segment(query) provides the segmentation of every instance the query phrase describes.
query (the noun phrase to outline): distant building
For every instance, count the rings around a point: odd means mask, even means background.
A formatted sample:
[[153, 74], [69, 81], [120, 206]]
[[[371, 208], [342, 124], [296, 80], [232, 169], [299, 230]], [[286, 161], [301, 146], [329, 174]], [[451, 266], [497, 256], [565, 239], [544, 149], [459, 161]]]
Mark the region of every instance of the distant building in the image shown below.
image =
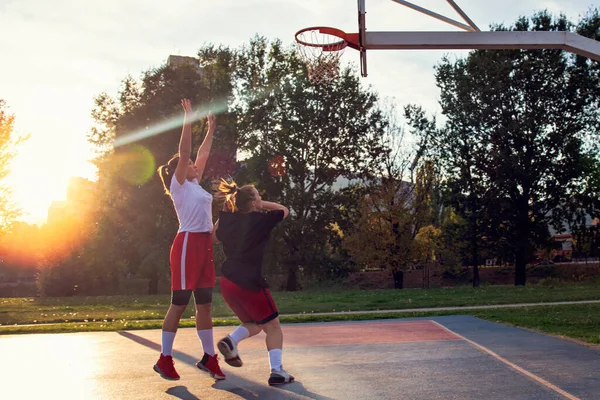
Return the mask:
[[67, 191], [66, 200], [52, 202], [49, 208], [47, 218], [47, 224], [52, 225], [52, 224], [74, 216], [86, 216], [95, 203], [96, 194], [95, 183], [80, 177], [74, 177], [70, 179]]
[[203, 73], [203, 69], [200, 65], [200, 61], [197, 57], [184, 56], [174, 55], [170, 55], [167, 60], [167, 66], [174, 68], [187, 65], [193, 67], [201, 74]]
[[48, 210], [47, 221], [48, 224], [53, 224], [61, 220], [65, 215], [70, 213], [69, 201], [53, 201], [50, 206]]

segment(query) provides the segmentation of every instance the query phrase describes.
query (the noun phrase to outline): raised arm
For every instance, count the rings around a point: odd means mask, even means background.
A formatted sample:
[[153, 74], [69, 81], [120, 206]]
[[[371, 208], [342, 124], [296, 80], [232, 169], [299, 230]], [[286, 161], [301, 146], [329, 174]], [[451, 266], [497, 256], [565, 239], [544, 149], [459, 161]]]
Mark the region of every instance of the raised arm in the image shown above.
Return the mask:
[[201, 145], [198, 150], [196, 159], [195, 163], [197, 170], [199, 181], [202, 178], [207, 161], [212, 145], [213, 140], [213, 136], [216, 126], [216, 120], [215, 116], [210, 113], [207, 115], [208, 123], [207, 133], [202, 144]]
[[184, 111], [184, 120], [182, 132], [179, 144], [179, 148], [178, 152], [179, 158], [175, 173], [175, 178], [180, 185], [184, 185], [186, 178], [187, 170], [190, 160], [192, 144], [191, 135], [191, 121], [193, 116], [193, 112], [191, 107], [191, 103], [189, 99], [184, 99], [180, 101]]
[[284, 206], [277, 203], [265, 201], [262, 201], [262, 208], [265, 210], [282, 210], [284, 214], [283, 218], [285, 219], [289, 214], [289, 212], [288, 208]]

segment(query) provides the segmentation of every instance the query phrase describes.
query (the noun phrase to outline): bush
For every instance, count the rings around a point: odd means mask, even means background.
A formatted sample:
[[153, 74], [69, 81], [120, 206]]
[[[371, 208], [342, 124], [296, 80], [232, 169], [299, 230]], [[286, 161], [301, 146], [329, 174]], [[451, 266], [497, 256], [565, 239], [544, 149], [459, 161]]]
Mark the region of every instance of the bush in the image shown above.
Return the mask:
[[566, 286], [573, 285], [573, 282], [566, 281], [558, 278], [556, 277], [546, 277], [541, 279], [538, 281], [537, 286], [550, 287]]
[[44, 297], [66, 297], [76, 295], [79, 291], [79, 285], [81, 282], [81, 274], [72, 266], [67, 263], [55, 266], [47, 266], [41, 269], [38, 274], [36, 283], [37, 285], [38, 295]]
[[533, 277], [533, 276], [546, 277], [554, 278], [558, 276], [558, 272], [554, 264], [538, 264], [528, 268], [527, 271], [528, 276]]
[[444, 279], [461, 282], [468, 282], [471, 278], [471, 269], [462, 267], [452, 266], [445, 266], [442, 276]]

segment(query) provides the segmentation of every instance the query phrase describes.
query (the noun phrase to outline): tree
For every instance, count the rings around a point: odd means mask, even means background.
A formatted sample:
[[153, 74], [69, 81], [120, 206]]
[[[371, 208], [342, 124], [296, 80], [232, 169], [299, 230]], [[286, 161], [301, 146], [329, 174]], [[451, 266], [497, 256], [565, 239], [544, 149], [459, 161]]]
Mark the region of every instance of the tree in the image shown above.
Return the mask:
[[353, 228], [345, 235], [344, 246], [356, 261], [367, 267], [383, 267], [393, 272], [396, 288], [402, 288], [402, 272], [415, 264], [428, 262], [437, 259], [437, 244], [435, 240], [440, 234], [435, 215], [437, 211], [433, 199], [435, 195], [435, 176], [430, 163], [426, 163], [417, 171], [416, 182], [412, 183], [396, 177], [392, 178], [388, 176], [381, 177], [378, 184], [371, 184], [364, 188], [365, 195], [360, 202], [360, 210]]
[[356, 262], [368, 267], [383, 267], [392, 271], [396, 288], [402, 288], [402, 274], [404, 270], [427, 257], [425, 247], [433, 242], [415, 240], [422, 228], [436, 223], [437, 208], [437, 180], [434, 165], [424, 157], [423, 150], [420, 145], [413, 146], [399, 122], [394, 103], [387, 103], [384, 108], [384, 117], [387, 123], [380, 145], [384, 150], [374, 162], [374, 174], [365, 181], [362, 189], [364, 194], [359, 201], [360, 207], [353, 225], [344, 236], [344, 246]]
[[[587, 144], [598, 134], [598, 123], [588, 123], [597, 116], [597, 110], [590, 106], [598, 99], [589, 86], [595, 84], [583, 71], [592, 64], [581, 65], [581, 60], [572, 55], [551, 49], [527, 51], [498, 51], [480, 50], [471, 52], [467, 58], [454, 61], [444, 58], [436, 68], [436, 81], [441, 90], [441, 105], [448, 122], [438, 131], [434, 145], [445, 160], [444, 172], [455, 203], [470, 227], [473, 258], [475, 264], [481, 237], [500, 247], [506, 257], [515, 257], [515, 285], [524, 285], [526, 281], [526, 263], [536, 247], [548, 239], [548, 226], [564, 220], [563, 206], [576, 194], [587, 196], [580, 186], [589, 169], [589, 159], [597, 159]], [[497, 25], [496, 30], [566, 31], [572, 27], [563, 15], [555, 19], [547, 12], [539, 12], [528, 18], [522, 17], [510, 28]]]
[[240, 137], [238, 142], [240, 147], [249, 153], [246, 175], [239, 176], [247, 182], [255, 182], [266, 198], [283, 203], [291, 209], [291, 215], [274, 236], [282, 239], [279, 258], [287, 276], [287, 290], [299, 289], [298, 275], [299, 267], [318, 274], [326, 258], [327, 244], [337, 234], [331, 228], [340, 209], [337, 203], [339, 199], [335, 184], [344, 179], [349, 181], [370, 174], [372, 162], [382, 151], [379, 140], [386, 123], [378, 106], [376, 94], [361, 87], [358, 80], [349, 68], [342, 69], [340, 79], [328, 86], [313, 85], [308, 81], [306, 70], [291, 48], [284, 48], [279, 40], [269, 43], [265, 38], [256, 37], [241, 52], [236, 75]]
[[13, 130], [15, 117], [9, 111], [5, 101], [0, 98], [0, 235], [8, 231], [13, 223], [19, 217], [20, 212], [17, 206], [10, 200], [11, 194], [11, 190], [5, 183], [5, 179], [10, 172], [9, 166], [14, 154], [15, 146], [23, 139], [19, 140], [15, 137]]
[[479, 287], [479, 270], [481, 245], [485, 235], [483, 228], [486, 218], [484, 205], [487, 189], [473, 170], [477, 158], [485, 148], [472, 130], [465, 129], [458, 135], [454, 135], [444, 128], [437, 129], [435, 118], [428, 119], [421, 107], [410, 105], [405, 108], [405, 115], [414, 135], [418, 137], [422, 156], [429, 157], [442, 167], [445, 178], [445, 193], [443, 201], [448, 208], [457, 212], [462, 218], [453, 218], [447, 227], [454, 232], [461, 232], [461, 238], [470, 244], [461, 248], [464, 261], [473, 268], [473, 287]]
[[[570, 192], [571, 196], [565, 201], [562, 208], [555, 213], [561, 216], [570, 232], [577, 236], [581, 230], [585, 230], [588, 218], [600, 218], [600, 161], [598, 150], [600, 150], [600, 142], [597, 136], [591, 136], [584, 141], [584, 145], [589, 151], [582, 156], [582, 163], [586, 172], [574, 185]], [[575, 60], [573, 67], [573, 74], [578, 83], [577, 88], [585, 94], [586, 122], [596, 132], [600, 131], [600, 97], [597, 93], [600, 89], [600, 63], [578, 55]], [[600, 9], [596, 8], [588, 11], [581, 19], [576, 29], [578, 34], [600, 41]], [[563, 224], [557, 224], [560, 231]]]
[[[177, 220], [171, 200], [165, 193], [156, 171], [157, 165], [167, 162], [177, 151], [182, 122], [180, 99], [185, 97], [191, 99], [193, 105], [203, 110], [212, 110], [217, 114], [218, 124], [215, 140], [202, 183], [207, 190], [211, 191], [211, 178], [228, 174], [235, 158], [234, 137], [235, 118], [227, 112], [232, 94], [232, 71], [235, 67], [233, 52], [228, 48], [206, 45], [199, 50], [198, 64], [166, 65], [146, 72], [140, 83], [130, 77], [125, 78], [116, 99], [104, 94], [97, 96], [93, 116], [97, 124], [88, 138], [100, 151], [98, 159], [100, 194], [105, 205], [98, 223], [97, 242], [103, 244], [104, 252], [89, 250], [96, 265], [117, 270], [149, 279], [149, 293], [156, 293], [160, 279], [168, 274], [170, 246], [177, 229]], [[193, 140], [195, 147], [200, 144], [205, 132], [205, 120], [193, 123]], [[132, 144], [127, 139], [132, 137], [136, 139]]]

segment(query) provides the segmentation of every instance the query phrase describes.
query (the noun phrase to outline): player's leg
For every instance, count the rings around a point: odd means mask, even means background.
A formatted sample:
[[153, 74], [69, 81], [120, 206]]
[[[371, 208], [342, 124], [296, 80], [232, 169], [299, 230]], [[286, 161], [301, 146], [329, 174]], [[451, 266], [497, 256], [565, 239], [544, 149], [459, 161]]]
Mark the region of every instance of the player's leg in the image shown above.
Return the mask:
[[199, 369], [208, 373], [214, 378], [218, 380], [225, 379], [225, 375], [220, 368], [215, 350], [211, 316], [212, 296], [212, 288], [198, 288], [194, 292], [196, 303], [196, 327], [198, 336], [202, 344], [204, 354], [202, 358], [196, 365]]
[[231, 333], [219, 341], [217, 345], [219, 350], [228, 364], [235, 367], [240, 367], [244, 364], [239, 356], [238, 345], [240, 342], [261, 332], [262, 330], [259, 326], [251, 322], [245, 322], [240, 325]]
[[215, 273], [213, 259], [213, 253], [211, 239], [209, 234], [198, 233], [194, 235], [194, 255], [198, 268], [198, 272], [195, 278], [196, 286], [194, 293], [196, 308], [196, 327], [198, 336], [202, 344], [204, 353], [202, 359], [196, 364], [198, 368], [208, 373], [214, 378], [220, 380], [226, 378], [220, 368], [215, 350], [211, 311], [212, 305], [212, 295], [215, 279]]
[[185, 255], [187, 250], [183, 246], [187, 241], [189, 234], [188, 232], [180, 232], [176, 236], [171, 247], [170, 254], [171, 278], [171, 285], [172, 293], [171, 304], [164, 319], [163, 324], [161, 346], [161, 354], [153, 369], [166, 379], [177, 380], [179, 376], [174, 366], [174, 362], [172, 356], [172, 350], [175, 337], [181, 316], [185, 310], [191, 295], [192, 290], [187, 290], [186, 281], [186, 273], [188, 266]]
[[236, 328], [233, 332], [220, 340], [217, 345], [219, 350], [228, 364], [235, 367], [241, 367], [243, 364], [238, 352], [237, 345], [246, 338], [253, 336], [261, 332], [261, 328], [256, 325], [247, 311], [245, 305], [252, 300], [251, 297], [254, 293], [232, 282], [223, 276], [220, 282], [221, 293], [225, 302], [240, 320], [242, 324]]
[[262, 325], [262, 329], [266, 334], [266, 342], [269, 358], [271, 373], [268, 381], [269, 385], [278, 385], [292, 382], [294, 381], [294, 377], [284, 370], [282, 363], [283, 354], [282, 350], [283, 346], [283, 334], [279, 320], [279, 318], [276, 318]]
[[261, 296], [256, 298], [256, 309], [257, 323], [266, 334], [266, 346], [268, 351], [271, 373], [268, 381], [269, 385], [278, 385], [293, 382], [295, 378], [284, 370], [282, 365], [283, 351], [283, 333], [278, 316], [278, 312], [274, 302], [268, 289], [262, 289]]
[[204, 352], [212, 357], [216, 354], [214, 346], [211, 311], [212, 303], [212, 288], [199, 288], [194, 290], [194, 294], [196, 310], [195, 318], [197, 334], [201, 341]]
[[165, 379], [174, 380], [178, 380], [179, 376], [174, 366], [174, 362], [172, 357], [173, 345], [180, 319], [185, 310], [191, 296], [192, 290], [172, 290], [171, 304], [163, 322], [161, 342], [161, 353], [159, 359], [153, 369]]

